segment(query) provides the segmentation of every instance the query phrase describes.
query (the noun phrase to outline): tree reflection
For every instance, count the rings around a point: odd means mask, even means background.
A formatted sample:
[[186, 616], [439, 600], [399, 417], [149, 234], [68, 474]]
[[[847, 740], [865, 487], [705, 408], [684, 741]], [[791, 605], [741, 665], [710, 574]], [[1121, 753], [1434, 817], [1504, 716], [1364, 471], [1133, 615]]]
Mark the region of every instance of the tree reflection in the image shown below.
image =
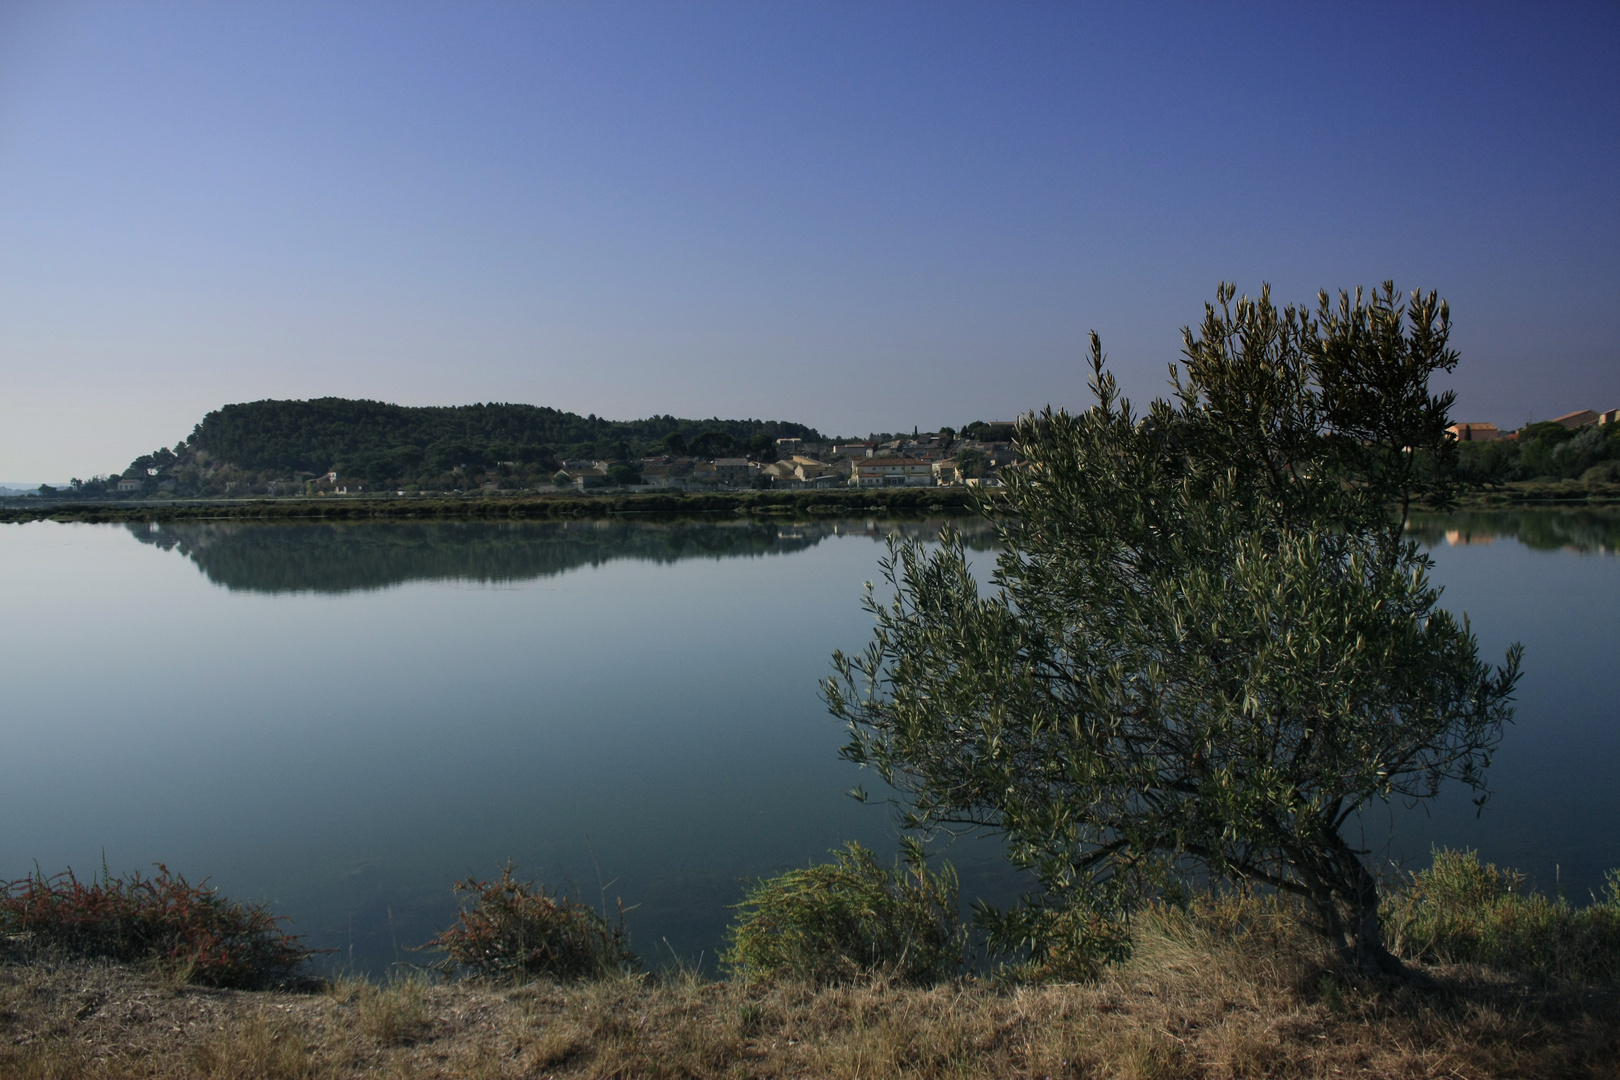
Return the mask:
[[1530, 548], [1540, 550], [1568, 550], [1580, 553], [1611, 554], [1620, 550], [1620, 512], [1613, 510], [1572, 509], [1543, 509], [1508, 511], [1463, 511], [1440, 514], [1414, 514], [1408, 530], [1413, 538], [1430, 547], [1444, 544], [1454, 546], [1492, 542], [1500, 536], [1509, 537]]
[[[302, 524], [212, 523], [134, 523], [127, 526], [135, 540], [188, 557], [211, 582], [233, 590], [273, 593], [301, 592], [332, 593], [380, 589], [419, 580], [460, 580], [494, 584], [536, 579], [622, 559], [669, 563], [683, 560], [766, 557], [806, 550], [833, 536], [868, 536], [878, 540], [892, 533], [925, 538], [937, 534], [940, 521], [837, 520], [794, 523], [747, 521], [708, 522], [414, 523]], [[994, 536], [983, 522], [952, 522], [981, 546], [991, 545]]]

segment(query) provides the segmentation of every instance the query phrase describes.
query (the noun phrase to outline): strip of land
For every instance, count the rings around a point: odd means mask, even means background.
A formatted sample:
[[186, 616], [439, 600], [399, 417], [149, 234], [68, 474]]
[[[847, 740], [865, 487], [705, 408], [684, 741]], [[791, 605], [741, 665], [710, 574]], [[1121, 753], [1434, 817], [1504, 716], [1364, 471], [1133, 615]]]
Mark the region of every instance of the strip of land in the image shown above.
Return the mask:
[[683, 492], [574, 495], [427, 497], [393, 496], [335, 496], [273, 498], [246, 500], [153, 500], [102, 502], [35, 499], [17, 500], [0, 507], [0, 524], [46, 520], [63, 522], [306, 521], [559, 520], [638, 515], [669, 517], [740, 516], [857, 516], [874, 513], [897, 516], [975, 514], [980, 496], [972, 489], [937, 487], [779, 492], [766, 491], [687, 493]]
[[75, 1080], [439, 1078], [828, 1078], [832, 1080], [969, 1077], [1027, 1078], [1612, 1077], [1620, 1054], [1620, 1006], [1614, 988], [1548, 987], [1476, 967], [1429, 968], [1439, 988], [1424, 991], [1357, 981], [1299, 942], [1220, 942], [1201, 938], [1144, 942], [1129, 964], [1087, 984], [1008, 986], [970, 978], [923, 989], [873, 982], [820, 988], [800, 983], [714, 982], [687, 974], [629, 975], [571, 984], [540, 982], [509, 986], [400, 977], [382, 985], [347, 979], [304, 993], [215, 990], [188, 986], [128, 967], [87, 961], [0, 964], [0, 1075]]
[[1494, 509], [1583, 506], [1594, 507], [1620, 507], [1620, 483], [1567, 480], [1555, 481], [1521, 481], [1467, 491], [1459, 498], [1456, 505], [1460, 509]]
[[[985, 495], [977, 490], [960, 487], [909, 488], [798, 491], [687, 492], [579, 494], [427, 496], [334, 495], [248, 499], [138, 500], [102, 501], [31, 498], [10, 500], [0, 505], [0, 523], [39, 521], [79, 522], [296, 521], [566, 520], [636, 515], [671, 517], [757, 516], [964, 515], [977, 513]], [[1620, 484], [1554, 481], [1512, 483], [1465, 493], [1454, 505], [1460, 510], [1620, 507]]]

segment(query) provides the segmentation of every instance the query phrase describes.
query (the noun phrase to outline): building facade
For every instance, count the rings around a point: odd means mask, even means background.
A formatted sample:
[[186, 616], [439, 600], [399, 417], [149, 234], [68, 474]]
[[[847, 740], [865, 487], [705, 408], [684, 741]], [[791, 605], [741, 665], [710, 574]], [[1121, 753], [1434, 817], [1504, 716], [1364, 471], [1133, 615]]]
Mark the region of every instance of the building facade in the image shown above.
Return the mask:
[[871, 458], [855, 461], [850, 480], [850, 486], [863, 487], [929, 486], [935, 483], [932, 465], [929, 461], [913, 458]]

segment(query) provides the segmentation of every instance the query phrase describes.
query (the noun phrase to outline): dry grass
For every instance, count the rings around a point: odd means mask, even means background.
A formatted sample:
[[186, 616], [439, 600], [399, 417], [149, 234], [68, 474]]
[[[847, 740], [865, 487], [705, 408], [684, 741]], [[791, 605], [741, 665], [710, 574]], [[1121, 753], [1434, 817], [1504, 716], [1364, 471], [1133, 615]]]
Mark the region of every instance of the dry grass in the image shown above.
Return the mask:
[[402, 979], [379, 986], [344, 980], [323, 993], [297, 994], [206, 990], [163, 982], [127, 969], [86, 962], [0, 966], [0, 1077], [49, 1080], [200, 1077], [239, 1080], [370, 1077], [649, 1077], [825, 1077], [846, 1080], [969, 1077], [1559, 1077], [1620, 1075], [1620, 1004], [1615, 987], [1560, 988], [1516, 980], [1478, 968], [1430, 968], [1445, 988], [1437, 993], [1373, 986], [1348, 978], [1287, 918], [1256, 917], [1252, 906], [1223, 914], [1218, 905], [1197, 915], [1155, 911], [1142, 920], [1132, 961], [1087, 984], [1004, 987], [971, 979], [924, 989], [879, 983], [820, 988], [784, 981], [748, 985], [679, 977], [616, 976], [582, 983], [509, 986]]

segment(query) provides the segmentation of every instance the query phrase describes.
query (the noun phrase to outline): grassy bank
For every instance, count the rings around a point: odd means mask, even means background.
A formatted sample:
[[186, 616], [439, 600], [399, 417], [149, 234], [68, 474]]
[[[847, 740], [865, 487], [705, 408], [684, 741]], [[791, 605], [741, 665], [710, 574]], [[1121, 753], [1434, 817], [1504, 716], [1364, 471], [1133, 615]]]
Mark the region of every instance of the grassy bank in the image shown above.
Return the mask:
[[[1211, 894], [1182, 907], [1152, 905], [1135, 917], [1129, 957], [1080, 982], [1019, 982], [1014, 970], [903, 983], [903, 963], [810, 981], [798, 972], [715, 981], [686, 972], [639, 973], [606, 916], [503, 878], [459, 886], [477, 899], [440, 941], [450, 961], [378, 984], [353, 978], [301, 982], [299, 992], [198, 984], [197, 969], [158, 949], [149, 964], [107, 960], [104, 933], [85, 938], [85, 917], [101, 918], [106, 904], [65, 878], [51, 880], [73, 918], [58, 918], [28, 899], [31, 931], [0, 936], [0, 1077], [45, 1080], [167, 1080], [178, 1077], [307, 1080], [370, 1077], [821, 1077], [872, 1080], [906, 1077], [1613, 1077], [1620, 1062], [1620, 876], [1584, 909], [1524, 891], [1522, 879], [1465, 853], [1443, 852], [1391, 898], [1386, 917], [1395, 947], [1429, 976], [1430, 985], [1371, 982], [1352, 973], [1286, 902], [1245, 894]], [[789, 908], [849, 890], [788, 875], [759, 886], [783, 890], [768, 919], [824, 928], [834, 908], [795, 915]], [[164, 902], [162, 923], [176, 927], [196, 925], [196, 911]], [[855, 922], [909, 918], [903, 894], [894, 910], [861, 913]], [[884, 872], [843, 861], [830, 869], [876, 882]], [[575, 978], [528, 977], [531, 968], [574, 974]], [[440, 974], [470, 970], [497, 977], [445, 979]], [[848, 925], [821, 945], [845, 948]], [[209, 917], [245, 910], [220, 900]]]
[[1457, 507], [1464, 510], [1586, 506], [1620, 507], [1620, 483], [1588, 482], [1577, 480], [1545, 480], [1516, 482], [1466, 492], [1458, 500]]
[[795, 982], [712, 982], [687, 976], [616, 975], [579, 983], [440, 984], [409, 977], [382, 986], [348, 980], [305, 994], [196, 989], [117, 967], [81, 961], [0, 966], [0, 1075], [18, 1078], [262, 1078], [266, 1080], [363, 1077], [819, 1077], [876, 1080], [893, 1077], [1611, 1077], [1620, 1058], [1620, 1004], [1613, 989], [1548, 987], [1478, 966], [1431, 966], [1441, 988], [1425, 992], [1360, 983], [1342, 974], [1315, 942], [1289, 923], [1221, 928], [1168, 915], [1142, 925], [1132, 960], [1090, 983], [1007, 987], [971, 978], [920, 989], [873, 981], [821, 987]]
[[64, 522], [311, 521], [431, 521], [564, 520], [630, 515], [669, 517], [732, 516], [779, 516], [940, 515], [973, 513], [974, 493], [957, 487], [777, 492], [763, 491], [696, 493], [425, 497], [395, 496], [341, 496], [274, 498], [235, 501], [221, 500], [130, 501], [102, 503], [28, 499], [0, 506], [0, 523], [48, 520]]

